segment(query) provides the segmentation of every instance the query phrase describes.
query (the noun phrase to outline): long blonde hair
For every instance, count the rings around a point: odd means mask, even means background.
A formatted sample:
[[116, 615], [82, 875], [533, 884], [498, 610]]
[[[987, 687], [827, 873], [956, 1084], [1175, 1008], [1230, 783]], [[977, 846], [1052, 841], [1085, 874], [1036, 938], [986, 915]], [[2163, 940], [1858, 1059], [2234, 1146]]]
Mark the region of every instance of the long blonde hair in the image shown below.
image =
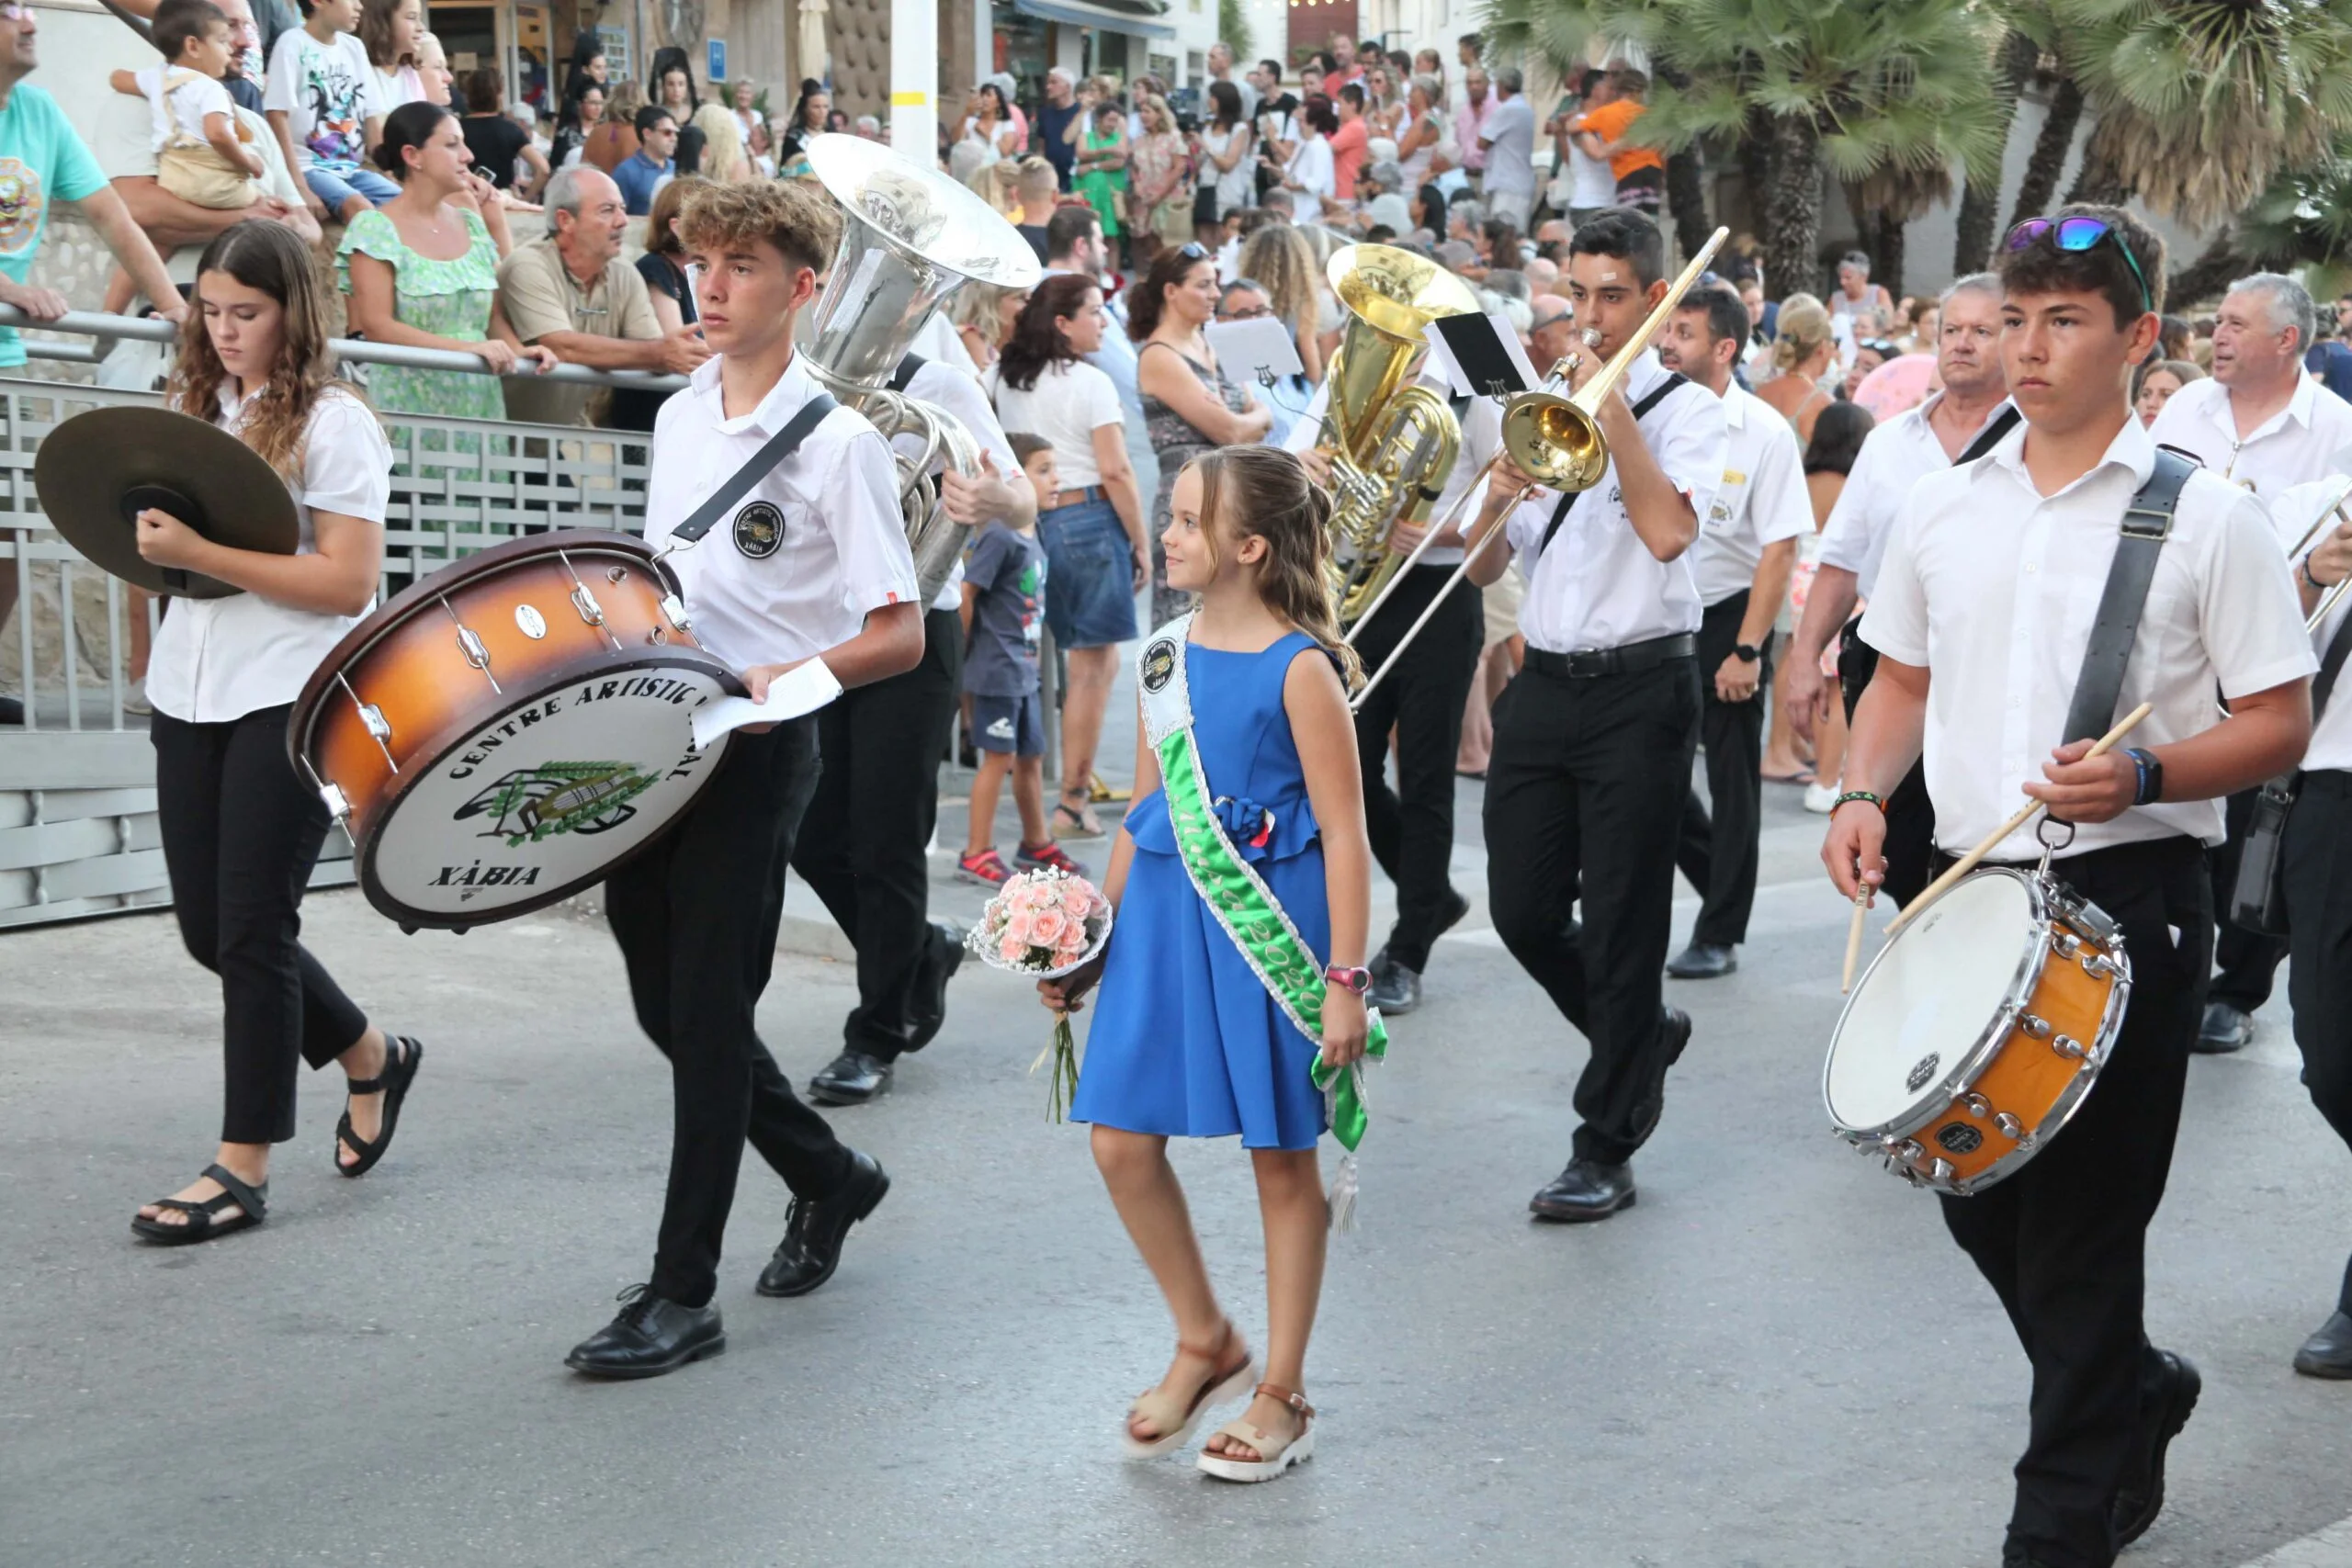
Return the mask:
[[[347, 395], [364, 402], [356, 389], [335, 382], [325, 289], [308, 246], [282, 223], [246, 221], [222, 231], [206, 248], [198, 265], [198, 288], [205, 274], [217, 271], [273, 299], [281, 308], [280, 341], [275, 362], [260, 388], [248, 387], [238, 436], [283, 477], [299, 476], [310, 417], [322, 396]], [[209, 422], [217, 418], [220, 388], [230, 378], [209, 335], [200, 302], [185, 317], [168, 400], [174, 409]]]
[[1351, 690], [1363, 680], [1363, 666], [1354, 649], [1342, 640], [1333, 609], [1325, 565], [1332, 502], [1328, 492], [1312, 483], [1296, 457], [1277, 447], [1250, 446], [1216, 448], [1192, 460], [1203, 479], [1202, 520], [1214, 560], [1220, 533], [1237, 540], [1255, 536], [1267, 541], [1268, 553], [1258, 586], [1267, 607], [1312, 638], [1337, 660], [1344, 685]]
[[1238, 275], [1264, 284], [1274, 315], [1295, 331], [1315, 331], [1319, 318], [1318, 277], [1308, 240], [1296, 227], [1286, 223], [1271, 223], [1245, 240], [1238, 262]]
[[1780, 374], [1792, 374], [1832, 341], [1832, 323], [1826, 308], [1813, 296], [1798, 294], [1782, 302], [1777, 316], [1771, 364]]
[[750, 171], [740, 127], [732, 110], [714, 101], [703, 104], [690, 118], [689, 123], [703, 133], [705, 143], [699, 171], [704, 178], [723, 181], [739, 181], [747, 177]]

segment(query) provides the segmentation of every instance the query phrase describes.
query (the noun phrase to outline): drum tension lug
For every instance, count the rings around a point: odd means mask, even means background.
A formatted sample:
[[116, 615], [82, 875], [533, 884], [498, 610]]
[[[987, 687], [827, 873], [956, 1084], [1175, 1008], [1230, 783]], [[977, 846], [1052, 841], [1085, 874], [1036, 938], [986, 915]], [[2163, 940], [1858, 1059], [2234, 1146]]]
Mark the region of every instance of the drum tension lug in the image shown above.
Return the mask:
[[668, 594], [661, 601], [661, 608], [664, 616], [676, 630], [684, 632], [691, 628], [691, 619], [682, 600], [676, 594]]
[[1931, 1162], [1928, 1174], [1930, 1180], [1937, 1182], [1949, 1182], [1956, 1173], [1955, 1167], [1948, 1160], [1939, 1157]]
[[2085, 1060], [2087, 1054], [2082, 1043], [2067, 1034], [2060, 1033], [2051, 1040], [2052, 1049], [2058, 1055], [2067, 1059], [2079, 1062]]
[[1972, 1116], [1981, 1120], [1990, 1118], [1993, 1113], [1989, 1100], [1982, 1094], [1971, 1092], [1962, 1097], [1962, 1103]]
[[2025, 1013], [2018, 1016], [2018, 1029], [2030, 1038], [2037, 1040], [2045, 1040], [2050, 1038], [2052, 1032], [2052, 1025], [2046, 1021], [2032, 1013]]
[[2021, 1142], [2026, 1134], [2022, 1121], [2013, 1113], [2003, 1111], [1994, 1116], [1994, 1123], [1997, 1131], [2013, 1140]]

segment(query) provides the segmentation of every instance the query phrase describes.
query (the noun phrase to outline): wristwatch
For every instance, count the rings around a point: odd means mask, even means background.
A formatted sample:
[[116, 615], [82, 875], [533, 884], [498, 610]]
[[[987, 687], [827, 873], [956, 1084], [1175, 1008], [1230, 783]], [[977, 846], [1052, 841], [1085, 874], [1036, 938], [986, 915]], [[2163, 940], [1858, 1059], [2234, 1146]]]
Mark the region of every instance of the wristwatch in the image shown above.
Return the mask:
[[1735, 646], [1734, 653], [1742, 662], [1754, 663], [1760, 660], [1761, 650], [1757, 645], [1741, 643]]
[[1360, 966], [1345, 966], [1331, 964], [1325, 969], [1322, 976], [1328, 982], [1342, 987], [1359, 996], [1366, 995], [1373, 983], [1373, 973], [1367, 968]]

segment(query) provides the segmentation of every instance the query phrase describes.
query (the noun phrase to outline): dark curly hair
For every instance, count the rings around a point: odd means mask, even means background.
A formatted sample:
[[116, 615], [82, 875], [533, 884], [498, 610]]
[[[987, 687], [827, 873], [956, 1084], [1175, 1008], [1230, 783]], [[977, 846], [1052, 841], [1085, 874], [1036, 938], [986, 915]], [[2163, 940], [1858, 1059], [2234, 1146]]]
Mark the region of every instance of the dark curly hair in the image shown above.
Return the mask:
[[1054, 365], [1076, 362], [1080, 357], [1057, 325], [1058, 321], [1075, 316], [1086, 306], [1088, 295], [1100, 295], [1100, 286], [1090, 277], [1076, 274], [1058, 274], [1042, 280], [1015, 321], [1011, 335], [1000, 353], [999, 367], [1002, 384], [1023, 391], [1035, 389], [1041, 374]]

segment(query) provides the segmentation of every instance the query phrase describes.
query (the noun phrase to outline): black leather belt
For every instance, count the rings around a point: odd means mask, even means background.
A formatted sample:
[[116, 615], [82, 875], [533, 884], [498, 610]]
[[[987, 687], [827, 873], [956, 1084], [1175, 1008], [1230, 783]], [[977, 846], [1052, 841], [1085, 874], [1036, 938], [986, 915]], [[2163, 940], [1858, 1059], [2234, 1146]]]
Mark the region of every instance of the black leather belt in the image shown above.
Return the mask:
[[1533, 648], [1527, 649], [1526, 667], [1537, 672], [1554, 678], [1585, 679], [1645, 671], [1677, 659], [1696, 657], [1696, 634], [1683, 633], [1604, 649], [1591, 649], [1564, 654]]

